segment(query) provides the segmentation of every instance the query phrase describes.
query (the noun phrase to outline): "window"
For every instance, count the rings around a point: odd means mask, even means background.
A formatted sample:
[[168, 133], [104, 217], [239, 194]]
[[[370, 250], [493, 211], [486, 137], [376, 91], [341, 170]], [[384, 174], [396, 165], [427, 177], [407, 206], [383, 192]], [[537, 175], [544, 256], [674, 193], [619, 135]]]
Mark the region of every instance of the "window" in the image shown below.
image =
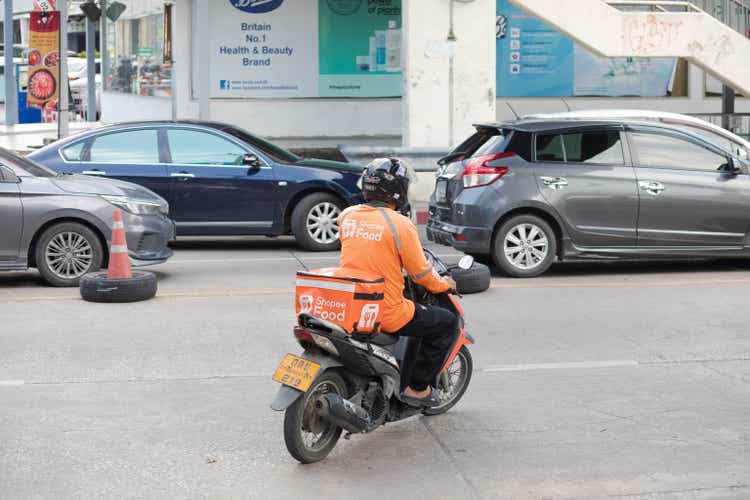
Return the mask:
[[90, 161], [94, 163], [148, 164], [159, 163], [159, 155], [157, 135], [157, 131], [152, 128], [106, 134], [95, 138], [90, 153]]
[[169, 140], [172, 163], [179, 164], [212, 165], [241, 165], [243, 156], [247, 153], [242, 147], [226, 139], [210, 133], [185, 129], [170, 129], [167, 134]]
[[564, 158], [562, 146], [561, 136], [557, 134], [552, 135], [546, 134], [537, 135], [536, 144], [536, 160], [539, 161], [564, 162]]
[[624, 159], [620, 135], [618, 131], [613, 130], [611, 131], [595, 131], [579, 133], [563, 134], [563, 141], [566, 161], [569, 162], [604, 164], [624, 164]]
[[62, 154], [65, 159], [69, 161], [82, 161], [82, 155], [85, 143], [85, 141], [82, 141], [67, 147], [62, 150]]
[[638, 159], [637, 165], [644, 167], [657, 167], [679, 169], [683, 170], [716, 171], [722, 169], [727, 162], [727, 158], [698, 145], [685, 140], [664, 135], [645, 133], [632, 133], [631, 137]]

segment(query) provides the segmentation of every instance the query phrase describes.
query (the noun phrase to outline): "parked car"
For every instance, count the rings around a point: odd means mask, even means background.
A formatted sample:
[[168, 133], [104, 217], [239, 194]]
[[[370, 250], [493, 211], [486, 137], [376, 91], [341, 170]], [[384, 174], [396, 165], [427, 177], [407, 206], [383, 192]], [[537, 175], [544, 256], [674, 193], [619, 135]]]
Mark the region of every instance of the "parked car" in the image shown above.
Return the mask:
[[346, 163], [301, 158], [273, 144], [233, 126], [219, 123], [182, 121], [176, 122], [160, 121], [123, 124], [98, 129], [54, 143], [31, 154], [31, 158], [57, 170], [127, 180], [143, 185], [169, 200], [172, 217], [176, 220], [178, 236], [275, 235], [293, 234], [301, 245], [310, 250], [335, 250], [339, 246], [337, 217], [344, 207], [361, 201], [361, 192], [357, 186], [362, 168]]
[[526, 115], [524, 119], [560, 120], [575, 119], [595, 120], [602, 119], [615, 120], [619, 119], [656, 121], [692, 133], [717, 146], [743, 159], [750, 159], [750, 142], [743, 138], [721, 127], [696, 117], [688, 115], [661, 111], [629, 109], [601, 109], [599, 110], [586, 110], [541, 114]]
[[174, 235], [174, 224], [168, 217], [169, 208], [166, 201], [143, 187], [120, 181], [77, 175], [62, 175], [32, 161], [0, 149], [0, 270], [23, 270], [36, 267], [44, 280], [55, 286], [75, 286], [83, 275], [107, 266], [108, 246], [115, 208], [122, 211], [130, 257], [134, 265], [147, 265], [165, 262], [173, 253], [166, 245]]
[[491, 255], [497, 266], [512, 276], [524, 277], [542, 275], [555, 260], [590, 259], [750, 256], [750, 179], [747, 162], [696, 135], [679, 128], [653, 122], [622, 120], [522, 120], [514, 122], [478, 125], [474, 134], [444, 158], [430, 203], [427, 232], [429, 238], [474, 255]]

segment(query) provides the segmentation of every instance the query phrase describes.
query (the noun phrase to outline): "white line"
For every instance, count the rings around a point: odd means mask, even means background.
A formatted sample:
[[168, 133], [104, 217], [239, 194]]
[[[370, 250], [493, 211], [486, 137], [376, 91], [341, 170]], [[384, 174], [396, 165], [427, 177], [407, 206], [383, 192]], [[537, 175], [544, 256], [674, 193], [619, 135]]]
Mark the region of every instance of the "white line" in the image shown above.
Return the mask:
[[[296, 258], [292, 257], [260, 257], [256, 258], [245, 258], [223, 259], [175, 259], [167, 261], [165, 264], [228, 264], [234, 263], [273, 262], [298, 262]], [[331, 256], [312, 256], [300, 255], [299, 259], [303, 261], [335, 261], [339, 260], [339, 255]], [[438, 257], [443, 258], [459, 257], [463, 254], [448, 254], [444, 255], [438, 255]]]
[[26, 383], [25, 382], [24, 380], [0, 380], [0, 387], [13, 387], [22, 386]]
[[510, 372], [540, 370], [573, 369], [587, 369], [617, 367], [631, 367], [640, 365], [638, 361], [630, 360], [609, 360], [605, 361], [571, 362], [547, 363], [526, 364], [506, 365], [498, 365], [485, 367], [479, 371], [485, 372]]

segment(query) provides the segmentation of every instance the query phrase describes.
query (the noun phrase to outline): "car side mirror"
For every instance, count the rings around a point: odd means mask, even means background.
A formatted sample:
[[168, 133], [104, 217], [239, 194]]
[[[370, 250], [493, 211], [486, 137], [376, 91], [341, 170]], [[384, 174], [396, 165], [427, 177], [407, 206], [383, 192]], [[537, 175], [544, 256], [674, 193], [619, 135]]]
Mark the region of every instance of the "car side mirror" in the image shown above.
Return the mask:
[[0, 182], [9, 183], [17, 183], [15, 184], [21, 183], [21, 179], [13, 171], [8, 168], [4, 166], [0, 165]]
[[741, 165], [732, 157], [727, 157], [727, 163], [721, 166], [721, 171], [733, 176], [741, 174], [743, 170]]
[[260, 159], [256, 155], [251, 153], [248, 153], [243, 156], [242, 160], [242, 164], [249, 167], [250, 171], [254, 171], [260, 168], [261, 164]]

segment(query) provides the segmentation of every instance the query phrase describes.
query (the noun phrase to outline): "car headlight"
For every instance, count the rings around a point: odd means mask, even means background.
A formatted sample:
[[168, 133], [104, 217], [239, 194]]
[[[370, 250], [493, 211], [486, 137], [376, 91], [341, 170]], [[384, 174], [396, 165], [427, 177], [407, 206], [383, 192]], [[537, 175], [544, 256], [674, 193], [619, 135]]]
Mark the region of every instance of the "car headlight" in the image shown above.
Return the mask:
[[133, 199], [123, 196], [99, 195], [104, 199], [110, 203], [130, 213], [140, 215], [155, 215], [162, 214], [167, 215], [169, 211], [169, 206], [165, 203], [161, 203], [153, 201]]

